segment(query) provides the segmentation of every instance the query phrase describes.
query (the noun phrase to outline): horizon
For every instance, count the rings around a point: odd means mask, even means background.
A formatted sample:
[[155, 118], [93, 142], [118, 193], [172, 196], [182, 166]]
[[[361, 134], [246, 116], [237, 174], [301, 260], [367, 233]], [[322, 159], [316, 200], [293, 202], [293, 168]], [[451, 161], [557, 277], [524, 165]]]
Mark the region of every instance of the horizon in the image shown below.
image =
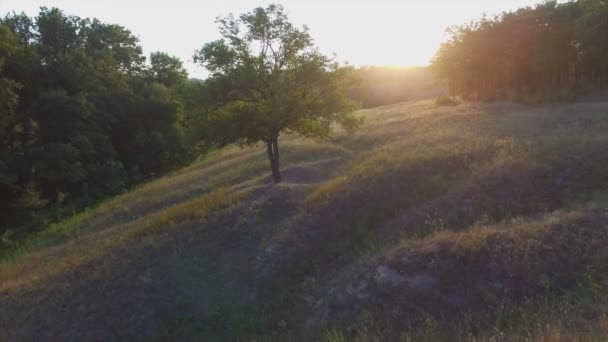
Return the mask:
[[[219, 38], [215, 17], [233, 13], [237, 15], [271, 3], [283, 4], [292, 22], [298, 26], [306, 25], [320, 50], [327, 54], [335, 54], [339, 60], [357, 67], [365, 66], [408, 67], [427, 66], [441, 43], [446, 38], [445, 31], [448, 26], [463, 24], [487, 14], [493, 15], [538, 3], [530, 0], [510, 0], [499, 3], [471, 0], [456, 3], [446, 0], [404, 1], [387, 0], [350, 2], [341, 0], [331, 2], [290, 0], [276, 1], [214, 0], [203, 3], [187, 0], [178, 0], [165, 4], [157, 2], [151, 3], [141, 0], [110, 1], [105, 3], [94, 1], [62, 0], [3, 0], [0, 4], [0, 14], [3, 16], [11, 12], [24, 12], [31, 16], [37, 15], [40, 7], [57, 7], [69, 15], [75, 15], [84, 18], [97, 18], [105, 22], [124, 26], [137, 36], [146, 56], [155, 51], [162, 51], [181, 59], [191, 78], [203, 79], [207, 77], [206, 70], [192, 61], [193, 53], [205, 43]], [[143, 11], [147, 15], [132, 15], [138, 11]], [[159, 25], [160, 21], [168, 25]]]

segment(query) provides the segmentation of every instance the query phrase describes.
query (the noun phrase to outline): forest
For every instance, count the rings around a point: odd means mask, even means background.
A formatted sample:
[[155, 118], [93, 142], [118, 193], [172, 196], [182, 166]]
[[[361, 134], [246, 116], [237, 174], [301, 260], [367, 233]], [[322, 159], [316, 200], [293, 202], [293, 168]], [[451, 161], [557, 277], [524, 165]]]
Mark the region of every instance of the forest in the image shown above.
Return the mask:
[[58, 9], [43, 8], [35, 19], [22, 14], [10, 14], [0, 19], [0, 111], [0, 227], [22, 224], [39, 225], [43, 221], [92, 204], [97, 199], [118, 193], [142, 180], [165, 172], [192, 159], [201, 150], [193, 139], [196, 133], [186, 128], [188, 119], [184, 97], [196, 84], [185, 82], [187, 75], [179, 60], [161, 52], [152, 53], [147, 64], [137, 39], [124, 27], [66, 15]]
[[450, 27], [448, 31], [449, 39], [441, 45], [432, 64], [433, 69], [441, 80], [450, 87], [451, 95], [470, 100], [489, 100], [508, 99], [529, 102], [552, 100], [572, 100], [578, 95], [594, 90], [606, 88], [608, 83], [608, 2], [603, 0], [580, 0], [564, 2], [550, 1], [492, 17], [487, 16], [465, 25]]
[[[212, 75], [206, 80], [190, 79], [180, 60], [163, 52], [153, 52], [146, 57], [138, 39], [125, 27], [70, 15], [57, 8], [42, 8], [36, 17], [13, 13], [5, 15], [0, 21], [0, 232], [26, 233], [91, 206], [103, 199], [126, 191], [136, 185], [167, 173], [189, 163], [210, 151], [229, 143], [253, 143], [259, 141], [257, 136], [246, 136], [254, 130], [238, 123], [254, 123], [244, 117], [231, 116], [225, 105], [245, 104], [260, 94], [245, 91], [236, 92], [237, 85], [247, 88], [262, 86], [240, 69], [233, 72], [240, 76]], [[365, 107], [390, 104], [406, 100], [410, 94], [426, 89], [432, 84], [430, 74], [424, 69], [407, 69], [393, 75], [396, 69], [379, 67], [357, 69], [340, 65], [346, 87], [344, 95]], [[201, 62], [210, 61], [219, 50], [210, 42], [207, 51], [200, 50], [194, 58]], [[324, 135], [329, 131], [319, 132], [320, 126], [303, 128], [299, 120], [300, 130], [308, 134]], [[315, 55], [322, 68], [332, 68], [331, 61]], [[307, 47], [313, 43], [307, 32], [300, 32]], [[297, 31], [287, 23], [280, 29], [291, 34]], [[277, 16], [284, 16], [282, 8], [271, 6]]]

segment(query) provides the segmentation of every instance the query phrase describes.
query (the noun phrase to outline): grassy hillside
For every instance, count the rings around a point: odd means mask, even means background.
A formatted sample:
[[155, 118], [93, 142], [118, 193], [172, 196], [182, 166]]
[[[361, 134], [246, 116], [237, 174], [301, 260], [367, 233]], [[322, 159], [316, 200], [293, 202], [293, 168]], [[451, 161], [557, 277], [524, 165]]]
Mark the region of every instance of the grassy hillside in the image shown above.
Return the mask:
[[575, 339], [599, 340], [607, 333], [608, 237], [608, 103], [583, 103], [530, 107], [510, 103], [466, 104], [442, 108], [429, 100], [360, 111], [367, 123], [354, 136], [340, 135], [325, 143], [285, 136], [282, 141], [284, 184], [272, 185], [263, 148], [228, 148], [213, 156], [53, 226], [3, 252], [0, 267], [0, 340], [54, 339], [59, 340], [199, 340], [330, 340], [486, 340], [490, 339], [559, 341]]

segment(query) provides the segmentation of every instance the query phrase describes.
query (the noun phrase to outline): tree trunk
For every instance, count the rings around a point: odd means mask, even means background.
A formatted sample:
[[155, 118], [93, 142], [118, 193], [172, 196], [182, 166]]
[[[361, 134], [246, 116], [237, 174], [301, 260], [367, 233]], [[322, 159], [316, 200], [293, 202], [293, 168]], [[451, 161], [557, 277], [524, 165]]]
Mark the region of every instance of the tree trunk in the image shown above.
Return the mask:
[[279, 183], [283, 180], [280, 173], [279, 155], [278, 142], [278, 136], [273, 136], [270, 140], [266, 141], [267, 145], [267, 151], [270, 163], [274, 183]]

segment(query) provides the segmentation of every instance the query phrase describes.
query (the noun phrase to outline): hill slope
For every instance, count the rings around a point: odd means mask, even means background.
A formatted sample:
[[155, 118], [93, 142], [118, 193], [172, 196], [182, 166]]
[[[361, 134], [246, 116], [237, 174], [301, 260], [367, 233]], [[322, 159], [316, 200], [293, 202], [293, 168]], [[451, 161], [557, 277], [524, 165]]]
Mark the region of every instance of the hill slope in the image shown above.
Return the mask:
[[343, 340], [355, 337], [394, 339], [499, 338], [549, 340], [579, 336], [598, 338], [608, 331], [604, 308], [608, 253], [608, 217], [605, 210], [608, 186], [608, 102], [530, 107], [509, 103], [463, 104], [453, 107], [438, 107], [428, 100], [361, 111], [367, 123], [355, 136], [339, 135], [327, 143], [287, 137], [282, 140], [284, 184], [271, 185], [263, 148], [227, 149], [199, 163], [116, 198], [38, 234], [5, 255], [0, 264], [0, 340], [53, 339], [57, 340], [194, 339], [278, 338]]

